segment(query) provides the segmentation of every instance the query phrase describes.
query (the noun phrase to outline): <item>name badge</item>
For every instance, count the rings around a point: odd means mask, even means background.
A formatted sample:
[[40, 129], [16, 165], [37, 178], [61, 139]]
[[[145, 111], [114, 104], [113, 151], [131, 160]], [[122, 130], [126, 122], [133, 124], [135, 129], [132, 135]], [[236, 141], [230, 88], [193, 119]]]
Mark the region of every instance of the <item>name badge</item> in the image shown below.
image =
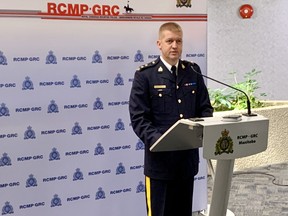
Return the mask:
[[161, 89], [166, 88], [166, 85], [154, 85], [154, 89]]

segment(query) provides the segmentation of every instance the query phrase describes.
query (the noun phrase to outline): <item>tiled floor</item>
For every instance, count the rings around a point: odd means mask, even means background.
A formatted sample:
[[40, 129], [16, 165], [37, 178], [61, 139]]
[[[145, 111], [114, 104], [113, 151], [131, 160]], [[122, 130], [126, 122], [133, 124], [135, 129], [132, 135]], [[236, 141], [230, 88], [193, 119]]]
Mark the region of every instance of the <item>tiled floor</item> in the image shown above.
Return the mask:
[[[284, 163], [280, 164], [276, 164], [258, 168], [248, 169], [234, 174], [232, 182], [228, 207], [236, 216], [288, 216], [288, 163]], [[211, 177], [208, 177], [208, 202], [210, 203], [212, 192], [213, 182]]]

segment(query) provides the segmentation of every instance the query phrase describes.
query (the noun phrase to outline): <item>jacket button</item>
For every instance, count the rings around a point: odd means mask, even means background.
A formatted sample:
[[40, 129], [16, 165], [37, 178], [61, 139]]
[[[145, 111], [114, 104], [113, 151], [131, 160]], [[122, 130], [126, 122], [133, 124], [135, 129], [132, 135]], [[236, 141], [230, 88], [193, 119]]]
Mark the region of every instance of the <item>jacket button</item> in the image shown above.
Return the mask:
[[181, 99], [178, 99], [178, 103], [180, 104], [182, 102]]
[[183, 114], [180, 114], [180, 118], [183, 118]]
[[196, 92], [193, 90], [192, 93], [193, 94]]

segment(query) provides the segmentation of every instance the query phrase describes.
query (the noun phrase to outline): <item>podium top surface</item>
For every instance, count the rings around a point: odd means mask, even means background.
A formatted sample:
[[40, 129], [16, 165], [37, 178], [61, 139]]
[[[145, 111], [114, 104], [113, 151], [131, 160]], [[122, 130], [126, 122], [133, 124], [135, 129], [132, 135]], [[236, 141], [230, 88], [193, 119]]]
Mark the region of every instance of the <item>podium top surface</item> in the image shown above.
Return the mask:
[[[260, 115], [250, 117], [248, 116], [241, 116], [241, 119], [239, 120], [235, 120], [231, 119], [229, 122], [229, 120], [225, 120], [224, 117], [227, 115], [223, 114], [225, 115], [217, 115], [213, 117], [202, 118], [204, 119], [204, 121], [198, 122], [196, 122], [204, 126], [222, 125], [228, 124], [241, 124], [249, 122], [265, 121], [269, 119], [265, 117]], [[185, 120], [188, 124], [189, 119]]]
[[189, 150], [190, 149], [202, 147], [203, 127], [201, 125], [191, 121], [187, 121], [184, 119], [182, 119], [178, 121], [163, 134], [150, 148], [150, 151], [154, 152], [169, 151]]

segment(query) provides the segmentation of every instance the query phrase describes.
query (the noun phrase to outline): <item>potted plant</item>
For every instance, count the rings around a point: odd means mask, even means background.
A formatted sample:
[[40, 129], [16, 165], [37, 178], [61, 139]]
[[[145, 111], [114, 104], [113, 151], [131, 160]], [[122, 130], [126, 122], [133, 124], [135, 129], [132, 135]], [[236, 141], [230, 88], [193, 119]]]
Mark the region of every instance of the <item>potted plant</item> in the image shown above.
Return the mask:
[[208, 88], [212, 106], [214, 107], [214, 111], [218, 114], [222, 114], [222, 112], [226, 112], [237, 113], [242, 112], [247, 109], [247, 98], [248, 97], [250, 101], [251, 108], [253, 108], [253, 112], [266, 117], [269, 119], [269, 124], [268, 147], [266, 151], [252, 156], [238, 159], [235, 162], [235, 170], [240, 170], [253, 167], [264, 166], [271, 164], [287, 162], [288, 160], [288, 152], [283, 150], [286, 149], [288, 134], [288, 126], [287, 122], [288, 118], [288, 101], [270, 101], [260, 100], [260, 97], [266, 97], [266, 93], [261, 93], [257, 94], [256, 91], [260, 88], [258, 83], [256, 77], [261, 71], [254, 69], [253, 70], [245, 74], [242, 82], [238, 82], [235, 72], [229, 74], [233, 76], [235, 82], [232, 86], [246, 93], [247, 96], [241, 92], [231, 88], [215, 89], [209, 89]]
[[[247, 72], [244, 76], [244, 80], [240, 82], [237, 81], [236, 72], [229, 73], [233, 76], [235, 83], [231, 85], [234, 89], [228, 87], [221, 89], [208, 89], [211, 101], [215, 111], [240, 110], [247, 109], [247, 95], [250, 101], [251, 108], [257, 108], [264, 107], [265, 103], [261, 101], [256, 94], [256, 90], [260, 88], [257, 81], [254, 77], [261, 72], [254, 69], [250, 72]], [[267, 95], [264, 93], [260, 93], [259, 96], [264, 97]], [[246, 95], [243, 93], [242, 92], [246, 92]], [[241, 91], [234, 90], [238, 89]]]

